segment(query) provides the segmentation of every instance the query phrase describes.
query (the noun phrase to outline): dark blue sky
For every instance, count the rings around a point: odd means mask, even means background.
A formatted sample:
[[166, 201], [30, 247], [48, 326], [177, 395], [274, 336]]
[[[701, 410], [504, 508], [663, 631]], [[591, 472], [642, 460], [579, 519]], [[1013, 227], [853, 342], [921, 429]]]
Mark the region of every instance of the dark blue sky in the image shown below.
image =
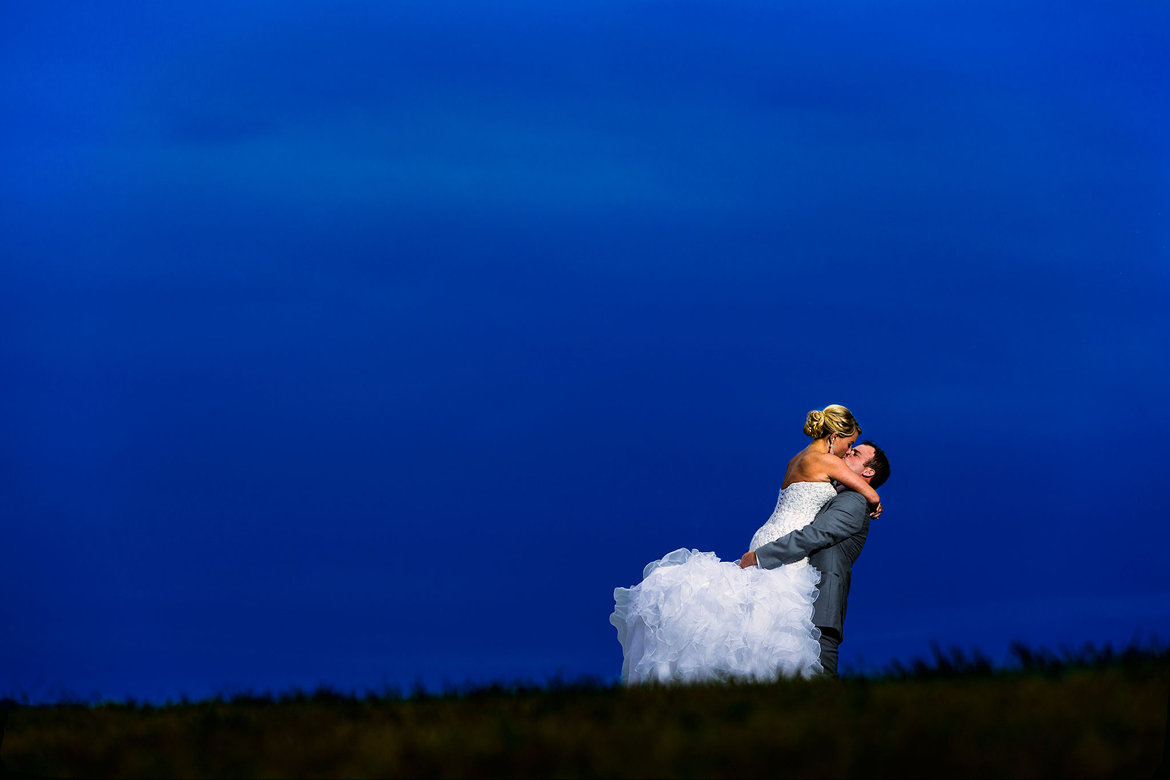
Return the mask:
[[406, 3], [5, 3], [0, 15], [0, 161], [0, 446], [6, 562], [0, 569], [0, 693], [157, 698], [328, 684], [348, 689], [583, 674], [616, 678], [622, 658], [609, 618], [613, 588], [637, 582], [644, 563], [682, 545], [737, 558], [772, 506], [807, 410], [842, 402], [891, 456], [893, 474], [854, 577], [842, 667], [858, 669], [928, 652], [931, 640], [1001, 656], [1013, 639], [1052, 646], [1170, 636], [1164, 443], [1170, 366], [1169, 14], [1164, 4], [1059, 2], [424, 2]]

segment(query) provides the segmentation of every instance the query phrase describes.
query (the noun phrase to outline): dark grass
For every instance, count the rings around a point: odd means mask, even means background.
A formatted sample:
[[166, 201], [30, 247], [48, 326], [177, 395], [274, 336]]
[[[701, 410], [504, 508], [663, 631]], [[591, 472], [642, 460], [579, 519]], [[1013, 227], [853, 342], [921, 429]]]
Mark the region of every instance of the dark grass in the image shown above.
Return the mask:
[[879, 672], [830, 680], [786, 680], [770, 684], [650, 685], [630, 689], [595, 679], [499, 682], [488, 685], [449, 686], [441, 692], [392, 690], [355, 696], [325, 687], [274, 694], [239, 691], [200, 701], [159, 705], [131, 700], [97, 704], [74, 701], [32, 707], [6, 700], [7, 739], [0, 739], [0, 755], [9, 776], [192, 777], [894, 777], [1150, 777], [1165, 769], [1164, 752], [1170, 696], [1170, 648], [1151, 645], [1120, 648], [1086, 646], [1054, 652], [1014, 645], [1010, 662], [998, 667], [980, 653], [934, 647], [931, 658], [892, 663]]
[[1135, 642], [1121, 649], [1115, 649], [1111, 644], [1097, 645], [1090, 643], [1077, 647], [1062, 647], [1056, 652], [1043, 648], [1035, 649], [1020, 642], [1011, 644], [1008, 664], [996, 666], [987, 655], [978, 650], [966, 652], [957, 647], [943, 648], [937, 643], [932, 644], [932, 653], [929, 659], [916, 658], [907, 664], [896, 660], [890, 662], [877, 677], [910, 680], [958, 678], [1000, 677], [1018, 675], [1041, 675], [1051, 677], [1059, 677], [1073, 671], [1116, 668], [1124, 669], [1139, 668], [1153, 664], [1166, 663], [1170, 657], [1170, 645], [1153, 640], [1145, 643]]

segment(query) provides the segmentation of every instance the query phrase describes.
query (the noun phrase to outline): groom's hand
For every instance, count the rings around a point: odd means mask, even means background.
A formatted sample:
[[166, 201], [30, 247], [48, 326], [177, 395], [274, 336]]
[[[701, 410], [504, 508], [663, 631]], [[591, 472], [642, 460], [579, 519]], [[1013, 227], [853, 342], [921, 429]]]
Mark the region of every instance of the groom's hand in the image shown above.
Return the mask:
[[743, 555], [739, 563], [741, 569], [747, 568], [758, 565], [758, 560], [754, 551], [749, 551]]

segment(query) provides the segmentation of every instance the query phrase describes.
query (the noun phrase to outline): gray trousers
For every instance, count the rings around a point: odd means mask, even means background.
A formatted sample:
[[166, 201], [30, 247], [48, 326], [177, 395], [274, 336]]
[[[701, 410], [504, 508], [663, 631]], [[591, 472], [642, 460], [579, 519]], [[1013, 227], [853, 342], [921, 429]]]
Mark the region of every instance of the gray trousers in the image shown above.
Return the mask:
[[820, 660], [824, 670], [823, 675], [832, 679], [838, 678], [838, 648], [842, 638], [840, 633], [836, 629], [827, 627], [820, 627], [821, 635], [819, 640], [821, 649]]

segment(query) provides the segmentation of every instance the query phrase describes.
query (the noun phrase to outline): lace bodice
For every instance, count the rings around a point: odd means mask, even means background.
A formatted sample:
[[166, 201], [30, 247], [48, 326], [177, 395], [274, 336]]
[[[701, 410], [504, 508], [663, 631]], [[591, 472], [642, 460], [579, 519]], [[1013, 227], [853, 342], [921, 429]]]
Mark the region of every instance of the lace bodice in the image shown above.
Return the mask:
[[[825, 504], [837, 495], [836, 490], [832, 484], [827, 482], [795, 482], [780, 491], [776, 506], [771, 516], [753, 535], [749, 549], [754, 550], [810, 523]], [[807, 559], [803, 559], [796, 565], [807, 565]]]

